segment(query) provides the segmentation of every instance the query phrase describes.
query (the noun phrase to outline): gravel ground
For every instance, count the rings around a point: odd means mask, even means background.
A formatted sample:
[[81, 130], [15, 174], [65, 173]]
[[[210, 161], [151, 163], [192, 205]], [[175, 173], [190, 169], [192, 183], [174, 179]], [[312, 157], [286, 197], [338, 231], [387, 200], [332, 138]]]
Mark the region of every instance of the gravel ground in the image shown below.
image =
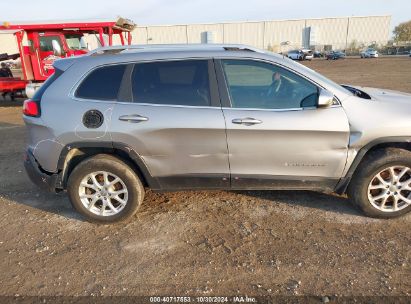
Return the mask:
[[[210, 296], [214, 295], [283, 296], [295, 295], [326, 296], [404, 296], [403, 303], [411, 301], [411, 215], [393, 220], [378, 220], [365, 217], [356, 210], [345, 197], [305, 191], [234, 191], [156, 193], [148, 192], [140, 213], [130, 223], [107, 226], [94, 225], [86, 222], [75, 213], [65, 195], [54, 195], [39, 191], [29, 182], [22, 165], [25, 133], [19, 104], [0, 101], [0, 192], [0, 296], [132, 296], [145, 295]], [[411, 58], [396, 57], [373, 60], [349, 59], [338, 61], [315, 60], [306, 64], [339, 82], [388, 88], [411, 92]]]

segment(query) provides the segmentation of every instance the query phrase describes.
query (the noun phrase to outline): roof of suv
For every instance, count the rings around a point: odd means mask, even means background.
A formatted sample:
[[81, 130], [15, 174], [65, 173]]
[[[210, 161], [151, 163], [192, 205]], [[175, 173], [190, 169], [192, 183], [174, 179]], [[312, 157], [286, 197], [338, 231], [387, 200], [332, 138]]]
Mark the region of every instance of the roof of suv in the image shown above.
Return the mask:
[[283, 56], [245, 45], [237, 44], [165, 44], [163, 45], [134, 45], [118, 46], [102, 47], [91, 51], [85, 55], [61, 59], [54, 61], [54, 67], [64, 71], [71, 66], [74, 62], [91, 63], [95, 65], [106, 63], [124, 62], [136, 60], [170, 59], [205, 57], [216, 56], [241, 58], [242, 57], [267, 57], [281, 59]]
[[150, 45], [137, 45], [115, 46], [104, 47], [98, 48], [88, 53], [87, 56], [93, 56], [109, 54], [116, 54], [148, 52], [168, 52], [172, 51], [174, 52], [178, 51], [183, 52], [194, 52], [199, 51], [203, 52], [208, 51], [245, 51], [261, 53], [265, 53], [265, 51], [250, 46], [239, 44], [154, 44]]

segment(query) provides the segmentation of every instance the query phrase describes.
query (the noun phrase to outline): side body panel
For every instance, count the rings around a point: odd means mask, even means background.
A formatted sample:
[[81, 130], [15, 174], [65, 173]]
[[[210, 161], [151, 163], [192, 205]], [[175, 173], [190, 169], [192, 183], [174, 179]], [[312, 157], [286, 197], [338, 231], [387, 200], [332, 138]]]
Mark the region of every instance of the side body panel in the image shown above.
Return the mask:
[[[346, 163], [349, 134], [349, 128], [346, 115], [340, 106], [334, 108], [287, 111], [247, 110], [223, 108], [227, 123], [227, 134], [233, 187], [246, 186], [250, 188], [259, 188], [263, 180], [295, 180], [297, 185], [312, 187], [308, 183], [300, 183], [301, 180], [308, 181], [319, 181], [328, 179], [333, 180], [335, 185], [341, 177]], [[233, 124], [231, 120], [248, 117], [262, 120], [261, 124], [249, 126]], [[254, 180], [254, 185], [249, 183]]]
[[[321, 188], [329, 188], [333, 189], [341, 177], [346, 164], [350, 131], [347, 116], [340, 104], [321, 109], [312, 107], [291, 109], [269, 109], [231, 108], [231, 99], [227, 86], [222, 65], [217, 59], [216, 63], [218, 80], [226, 123], [232, 186], [234, 188], [260, 189], [269, 188], [296, 188], [300, 189]], [[246, 119], [256, 120], [257, 124], [238, 124], [238, 120], [248, 120]]]
[[[225, 188], [229, 188], [229, 169], [224, 119], [221, 108], [205, 108], [133, 104], [129, 103], [119, 103], [114, 108], [111, 129], [111, 134], [113, 142], [120, 142], [125, 144], [139, 155], [146, 165], [151, 176], [157, 179], [162, 189]], [[138, 115], [149, 119], [146, 121], [136, 123], [118, 120], [123, 115]]]

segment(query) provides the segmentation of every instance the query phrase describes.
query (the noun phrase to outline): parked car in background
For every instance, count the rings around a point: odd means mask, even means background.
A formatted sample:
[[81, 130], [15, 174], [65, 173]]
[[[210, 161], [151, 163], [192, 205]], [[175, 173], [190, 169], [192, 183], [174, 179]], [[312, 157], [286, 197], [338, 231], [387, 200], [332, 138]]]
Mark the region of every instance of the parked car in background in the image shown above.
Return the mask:
[[314, 58], [313, 51], [309, 49], [303, 49], [301, 50], [304, 54], [304, 60], [312, 60]]
[[322, 58], [324, 57], [324, 53], [320, 51], [314, 51], [313, 54], [314, 58]]
[[288, 52], [287, 57], [293, 60], [300, 60], [300, 61], [304, 60], [305, 56], [305, 53], [301, 50], [292, 50]]
[[306, 60], [312, 60], [314, 57], [313, 52], [309, 49], [300, 49], [296, 50], [292, 50], [287, 53], [288, 58], [295, 60], [301, 60], [299, 61]]
[[369, 48], [365, 50], [360, 53], [360, 57], [363, 58], [378, 58], [379, 56], [378, 51], [376, 51], [376, 50], [372, 48]]
[[345, 59], [346, 55], [344, 52], [340, 51], [333, 51], [329, 52], [326, 56], [327, 61], [328, 60], [332, 60]]
[[128, 219], [136, 213], [144, 198], [145, 188], [161, 191], [218, 189], [223, 190], [268, 190], [277, 189], [333, 191], [341, 194], [348, 193], [349, 198], [369, 216], [385, 218], [397, 217], [411, 211], [411, 94], [392, 91], [339, 85], [310, 69], [278, 55], [242, 45], [126, 46], [101, 48], [82, 56], [59, 60], [54, 63], [55, 72], [43, 85], [33, 98], [24, 102], [24, 121], [29, 132], [25, 166], [30, 178], [42, 188], [57, 192], [66, 190], [73, 206], [91, 221], [107, 223]]

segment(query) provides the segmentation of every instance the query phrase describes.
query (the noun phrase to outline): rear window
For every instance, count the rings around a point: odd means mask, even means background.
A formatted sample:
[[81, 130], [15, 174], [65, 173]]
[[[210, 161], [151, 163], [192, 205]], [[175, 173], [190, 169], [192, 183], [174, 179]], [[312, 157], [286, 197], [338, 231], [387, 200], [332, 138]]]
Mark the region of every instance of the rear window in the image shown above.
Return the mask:
[[87, 99], [100, 100], [117, 100], [118, 95], [119, 91], [126, 65], [113, 65], [111, 66], [106, 66], [98, 68], [92, 71], [82, 82], [79, 86], [76, 92], [75, 96], [79, 98]]
[[46, 90], [59, 76], [63, 74], [63, 71], [56, 69], [54, 73], [45, 81], [41, 87], [37, 90], [32, 99], [34, 101], [40, 101], [43, 95]]
[[188, 60], [184, 61], [156, 62], [136, 64], [132, 74], [132, 83], [133, 101], [137, 103], [145, 103], [169, 105], [200, 106], [210, 106], [210, 94], [208, 68], [208, 60]]

